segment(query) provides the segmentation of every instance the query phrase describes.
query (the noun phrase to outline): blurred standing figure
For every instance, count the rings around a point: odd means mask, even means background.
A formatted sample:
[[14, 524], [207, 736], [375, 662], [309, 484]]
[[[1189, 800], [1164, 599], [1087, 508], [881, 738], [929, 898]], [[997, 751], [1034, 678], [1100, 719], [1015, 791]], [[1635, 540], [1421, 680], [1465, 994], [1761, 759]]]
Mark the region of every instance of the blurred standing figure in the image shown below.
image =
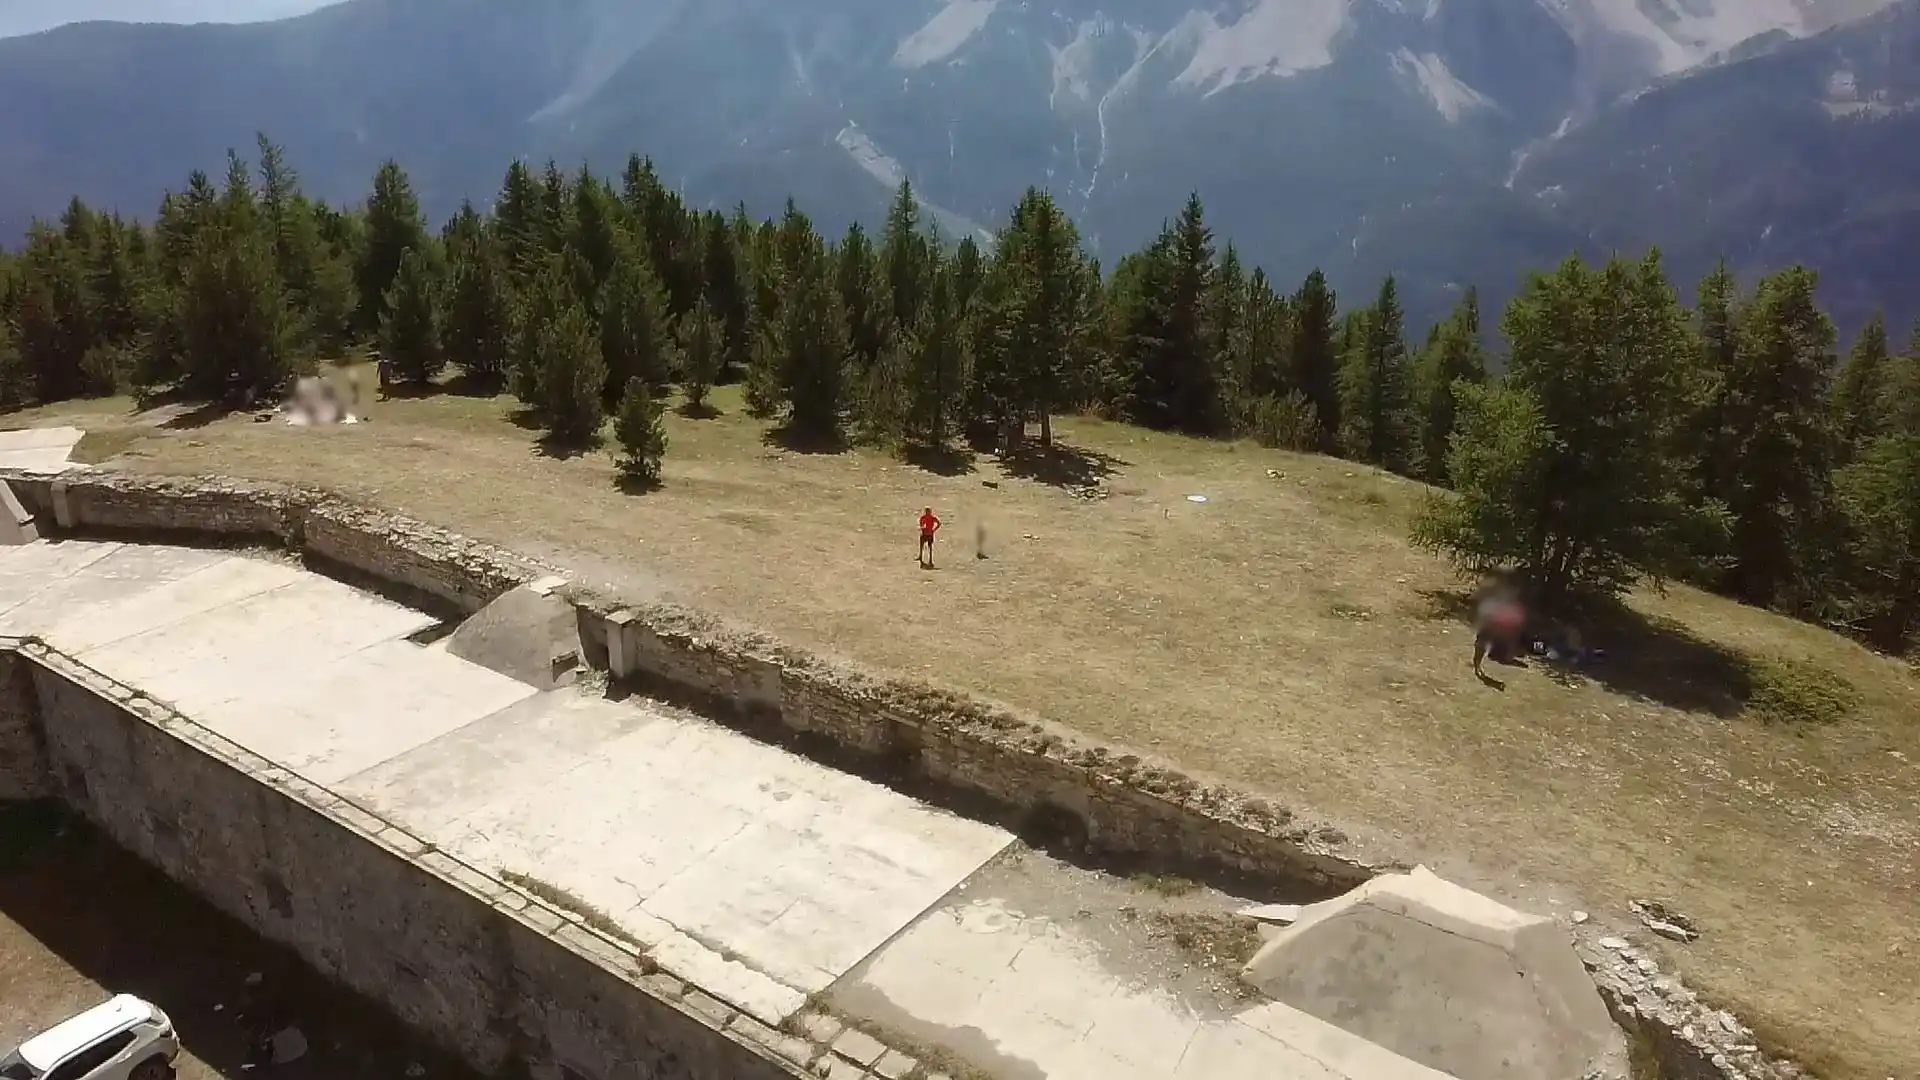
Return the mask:
[[1500, 574], [1484, 583], [1478, 593], [1474, 613], [1474, 642], [1473, 669], [1476, 675], [1483, 675], [1483, 662], [1490, 655], [1497, 661], [1504, 661], [1517, 653], [1526, 618], [1520, 589], [1510, 575]]

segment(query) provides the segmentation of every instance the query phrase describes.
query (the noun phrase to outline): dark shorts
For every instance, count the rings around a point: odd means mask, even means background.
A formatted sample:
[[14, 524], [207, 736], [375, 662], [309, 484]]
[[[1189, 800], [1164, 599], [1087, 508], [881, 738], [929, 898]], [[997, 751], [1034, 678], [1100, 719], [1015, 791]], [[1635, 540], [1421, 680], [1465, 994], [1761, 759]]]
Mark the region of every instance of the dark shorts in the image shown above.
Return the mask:
[[936, 535], [930, 531], [924, 531], [920, 536], [920, 542], [924, 545], [932, 544]]

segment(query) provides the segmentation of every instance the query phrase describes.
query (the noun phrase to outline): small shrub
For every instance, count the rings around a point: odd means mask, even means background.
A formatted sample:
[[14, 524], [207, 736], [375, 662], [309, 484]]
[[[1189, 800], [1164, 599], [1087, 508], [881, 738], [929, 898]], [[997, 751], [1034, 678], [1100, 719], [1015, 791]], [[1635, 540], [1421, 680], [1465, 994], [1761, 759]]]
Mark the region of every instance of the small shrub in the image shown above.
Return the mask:
[[1262, 399], [1253, 407], [1253, 436], [1262, 446], [1297, 452], [1311, 452], [1317, 449], [1320, 433], [1320, 427], [1315, 407], [1305, 396], [1296, 391], [1283, 397]]
[[617, 449], [616, 464], [625, 480], [643, 486], [653, 486], [659, 482], [667, 438], [659, 405], [654, 401], [646, 381], [637, 376], [629, 380], [615, 420], [614, 433]]
[[1810, 660], [1748, 657], [1744, 663], [1748, 686], [1741, 714], [1771, 725], [1813, 726], [1837, 723], [1849, 717], [1858, 705], [1858, 691], [1847, 679]]

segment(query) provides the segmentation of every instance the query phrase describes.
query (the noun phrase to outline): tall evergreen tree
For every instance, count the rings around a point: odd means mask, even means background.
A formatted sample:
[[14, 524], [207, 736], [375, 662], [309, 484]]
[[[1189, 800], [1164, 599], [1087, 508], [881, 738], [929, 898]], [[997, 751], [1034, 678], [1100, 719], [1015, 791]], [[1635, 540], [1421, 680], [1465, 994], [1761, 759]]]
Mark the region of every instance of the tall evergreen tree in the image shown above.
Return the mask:
[[443, 334], [449, 360], [459, 363], [467, 376], [482, 385], [497, 385], [504, 379], [511, 362], [513, 337], [511, 285], [498, 241], [484, 232], [450, 248], [452, 275]]
[[1293, 370], [1293, 385], [1312, 404], [1323, 430], [1322, 447], [1333, 449], [1340, 427], [1338, 376], [1340, 358], [1335, 342], [1337, 311], [1336, 297], [1322, 273], [1316, 269], [1305, 280], [1291, 302], [1293, 337], [1290, 350]]
[[1697, 338], [1696, 400], [1693, 419], [1689, 422], [1687, 453], [1695, 460], [1703, 492], [1708, 498], [1723, 499], [1732, 481], [1725, 389], [1734, 372], [1738, 360], [1739, 298], [1737, 282], [1723, 259], [1698, 285], [1694, 319]]
[[906, 393], [910, 404], [909, 433], [913, 441], [926, 446], [943, 448], [956, 432], [962, 404], [965, 370], [963, 315], [956, 294], [957, 269], [945, 268], [935, 273], [920, 324], [906, 341], [910, 359]]
[[1461, 396], [1465, 387], [1485, 384], [1488, 374], [1482, 345], [1477, 291], [1469, 287], [1457, 307], [1437, 328], [1430, 344], [1422, 353], [1414, 382], [1418, 398], [1419, 460], [1423, 479], [1444, 486], [1449, 483], [1447, 463], [1450, 443], [1457, 424]]
[[537, 346], [545, 362], [539, 384], [542, 395], [542, 414], [550, 439], [562, 446], [583, 446], [593, 440], [605, 418], [604, 393], [606, 370], [591, 319], [583, 305], [569, 294], [563, 307], [539, 329]]
[[284, 150], [263, 133], [258, 136], [261, 211], [273, 238], [277, 272], [286, 287], [300, 346], [324, 354], [339, 354], [347, 345], [352, 333], [352, 319], [357, 299], [352, 266], [323, 238], [320, 218], [311, 202], [301, 193], [297, 173], [286, 160]]
[[1341, 413], [1343, 420], [1343, 442], [1352, 456], [1395, 472], [1408, 473], [1412, 465], [1415, 431], [1411, 375], [1404, 336], [1404, 317], [1398, 300], [1395, 279], [1390, 276], [1384, 281], [1375, 304], [1367, 310], [1349, 347], [1341, 375]]
[[1043, 446], [1052, 444], [1051, 416], [1080, 393], [1087, 381], [1097, 293], [1077, 231], [1049, 194], [1030, 188], [1016, 209], [1011, 224], [998, 236], [993, 272], [1006, 276], [1004, 314], [1010, 321], [1005, 330], [1012, 389], [1018, 419], [1038, 418]]
[[396, 162], [387, 159], [378, 169], [366, 207], [366, 242], [356, 274], [359, 291], [358, 321], [364, 331], [372, 333], [383, 323], [387, 293], [407, 252], [416, 248], [431, 256], [429, 232], [416, 195], [406, 174]]
[[654, 276], [649, 260], [635, 252], [615, 260], [601, 305], [600, 338], [607, 381], [603, 389], [603, 400], [610, 405], [617, 403], [626, 385], [632, 378], [642, 378], [655, 387], [670, 381], [678, 365], [665, 296]]
[[383, 304], [385, 310], [380, 335], [381, 352], [402, 381], [423, 385], [437, 376], [445, 362], [441, 328], [438, 272], [421, 249], [411, 249], [404, 253], [400, 266]]
[[677, 321], [675, 332], [678, 351], [683, 364], [682, 386], [689, 409], [697, 413], [705, 409], [707, 397], [725, 361], [729, 347], [725, 322], [704, 299], [695, 308]]
[[1791, 268], [1764, 279], [1740, 321], [1734, 365], [1721, 389], [1718, 405], [1731, 467], [1722, 497], [1732, 516], [1732, 563], [1725, 582], [1734, 595], [1756, 605], [1771, 606], [1793, 585], [1800, 584], [1831, 536], [1829, 475], [1833, 456], [1825, 399], [1833, 364], [1834, 328], [1815, 301], [1816, 274], [1803, 268]]
[[1638, 266], [1616, 261], [1597, 272], [1572, 259], [1551, 275], [1535, 275], [1512, 302], [1503, 323], [1511, 349], [1507, 377], [1496, 391], [1475, 391], [1462, 399], [1461, 434], [1451, 445], [1448, 466], [1458, 494], [1439, 498], [1418, 518], [1413, 538], [1475, 571], [1512, 563], [1525, 569], [1543, 601], [1552, 606], [1582, 594], [1615, 595], [1646, 575], [1658, 581], [1688, 570], [1701, 533], [1716, 522], [1701, 510], [1692, 470], [1684, 452], [1694, 360], [1684, 315], [1654, 253]]
[[1884, 319], [1877, 312], [1862, 330], [1841, 367], [1832, 388], [1830, 406], [1836, 440], [1836, 453], [1849, 461], [1856, 451], [1882, 433], [1880, 405], [1890, 361], [1890, 348]]
[[921, 221], [919, 204], [909, 181], [903, 179], [891, 205], [881, 237], [877, 259], [891, 309], [892, 322], [897, 326], [910, 329], [917, 326], [926, 303], [934, 261], [934, 247]]
[[850, 346], [839, 293], [833, 280], [827, 254], [816, 245], [813, 250], [793, 263], [792, 294], [783, 306], [780, 339], [789, 407], [787, 425], [790, 437], [803, 444], [828, 446], [837, 444], [843, 439]]
[[883, 350], [891, 346], [892, 326], [891, 309], [876, 260], [876, 252], [858, 222], [852, 224], [834, 252], [837, 284], [847, 321], [847, 335], [855, 372], [864, 376], [879, 359]]

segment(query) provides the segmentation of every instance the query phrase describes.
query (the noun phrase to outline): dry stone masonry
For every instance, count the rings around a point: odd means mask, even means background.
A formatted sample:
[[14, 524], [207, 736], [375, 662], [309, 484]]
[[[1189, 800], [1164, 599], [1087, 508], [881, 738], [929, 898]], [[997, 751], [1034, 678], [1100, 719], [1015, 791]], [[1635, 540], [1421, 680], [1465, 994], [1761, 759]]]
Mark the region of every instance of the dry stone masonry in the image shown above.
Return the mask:
[[[696, 699], [721, 718], [905, 784], [930, 788], [948, 800], [1063, 835], [1093, 853], [1163, 860], [1169, 856], [1258, 878], [1310, 884], [1330, 895], [1404, 865], [1365, 841], [1241, 791], [1084, 740], [973, 697], [911, 680], [875, 675], [669, 604], [631, 602], [607, 591], [575, 584], [561, 591], [577, 613], [583, 657], [589, 664], [663, 695]], [[559, 572], [536, 560], [312, 488], [205, 477], [158, 477], [90, 469], [53, 478], [2, 472], [0, 476], [44, 533], [107, 535], [166, 541], [275, 546], [431, 610], [470, 615], [510, 589]], [[1790, 1080], [1805, 1074], [1795, 1066], [1766, 1058], [1737, 1019], [1706, 1006], [1639, 950], [1603, 946], [1597, 929], [1581, 927], [1583, 956], [1616, 1020], [1657, 1052], [1671, 1080]], [[12, 667], [0, 663], [0, 760], [39, 761], [18, 695]], [[559, 1003], [579, 996], [578, 989], [516, 1006], [539, 1012], [542, 1031], [563, 1023]], [[0, 798], [35, 791], [34, 767], [0, 768]], [[349, 974], [343, 941], [313, 945], [321, 969]], [[84, 763], [70, 754], [54, 761], [53, 774], [72, 792]], [[857, 1067], [844, 1057], [819, 1056], [807, 1061], [817, 1074]], [[258, 921], [258, 894], [229, 897], [229, 909]], [[751, 1036], [753, 1025], [706, 1015], [718, 1027]], [[435, 1016], [407, 1016], [431, 1031], [455, 1035]], [[134, 849], [168, 864], [157, 839]], [[473, 1034], [498, 1057], [501, 1035]], [[596, 996], [586, 1015], [603, 1015], [609, 1004]], [[755, 1065], [731, 1076], [779, 1075]]]

